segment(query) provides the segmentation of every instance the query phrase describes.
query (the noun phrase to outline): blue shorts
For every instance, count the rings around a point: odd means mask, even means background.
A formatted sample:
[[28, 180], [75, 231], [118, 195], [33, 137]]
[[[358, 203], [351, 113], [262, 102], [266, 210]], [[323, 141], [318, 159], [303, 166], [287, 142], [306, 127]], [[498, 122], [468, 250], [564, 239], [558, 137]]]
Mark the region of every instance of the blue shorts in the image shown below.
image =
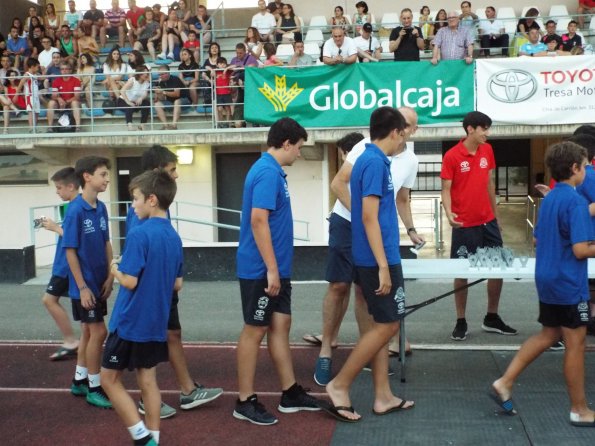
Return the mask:
[[496, 219], [484, 224], [472, 227], [454, 228], [452, 230], [451, 250], [450, 257], [454, 259], [461, 258], [467, 258], [468, 254], [474, 254], [478, 248], [495, 247], [503, 247], [503, 242], [499, 227]]
[[350, 283], [354, 280], [355, 274], [352, 251], [351, 222], [340, 216], [338, 214], [332, 213], [329, 219], [329, 242], [325, 280], [331, 283]]
[[389, 265], [389, 271], [392, 284], [391, 290], [387, 295], [381, 296], [375, 294], [375, 290], [379, 287], [378, 267], [356, 267], [356, 283], [361, 286], [363, 294], [367, 304], [369, 313], [373, 318], [376, 323], [390, 323], [398, 321], [405, 317], [405, 302], [404, 281], [401, 264]]
[[247, 325], [260, 326], [270, 326], [272, 314], [276, 312], [291, 315], [291, 292], [292, 288], [290, 279], [281, 279], [281, 288], [278, 295], [274, 297], [268, 296], [264, 290], [267, 286], [267, 278], [262, 279], [239, 279], [244, 321]]

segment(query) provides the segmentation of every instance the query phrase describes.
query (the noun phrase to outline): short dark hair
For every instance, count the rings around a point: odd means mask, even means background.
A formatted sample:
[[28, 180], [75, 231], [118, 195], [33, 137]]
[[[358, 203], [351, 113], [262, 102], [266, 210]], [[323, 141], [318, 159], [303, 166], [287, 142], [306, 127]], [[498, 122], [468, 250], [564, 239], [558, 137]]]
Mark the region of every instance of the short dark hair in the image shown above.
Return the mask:
[[39, 66], [40, 64], [38, 60], [38, 59], [30, 57], [30, 58], [27, 59], [27, 64], [26, 64], [28, 69], [33, 67], [35, 66]]
[[587, 149], [588, 156], [589, 162], [595, 158], [595, 136], [587, 133], [580, 133], [572, 136], [567, 139], [567, 141], [575, 143]]
[[468, 113], [464, 118], [463, 123], [463, 127], [466, 133], [469, 134], [467, 129], [470, 125], [474, 129], [480, 126], [486, 129], [490, 128], [492, 124], [491, 118], [487, 115], [481, 112], [477, 111], [473, 111]]
[[244, 43], [237, 43], [235, 47], [235, 49], [240, 49], [245, 50], [246, 48]]
[[75, 171], [79, 181], [84, 190], [85, 184], [84, 174], [87, 173], [93, 175], [98, 168], [104, 166], [108, 169], [111, 169], [111, 165], [110, 160], [104, 157], [94, 156], [87, 156], [79, 159], [75, 164]]
[[577, 21], [573, 20], [572, 20], [568, 22], [568, 25], [572, 24], [577, 25], [578, 25]]
[[54, 182], [59, 182], [66, 185], [69, 184], [74, 184], [78, 189], [79, 185], [79, 180], [73, 167], [66, 167], [59, 170], [53, 174], [50, 180]]
[[145, 171], [164, 168], [168, 163], [177, 163], [177, 155], [164, 146], [158, 145], [154, 145], [143, 152], [141, 159], [141, 166], [144, 172]]
[[526, 11], [525, 16], [526, 17], [535, 17], [539, 16], [539, 11], [537, 8], [533, 7]]
[[155, 195], [159, 203], [159, 208], [163, 210], [167, 210], [173, 201], [177, 191], [177, 186], [175, 181], [167, 172], [150, 170], [143, 173], [132, 179], [129, 186], [129, 191], [131, 195], [136, 188], [145, 196], [145, 200], [150, 195]]
[[367, 3], [364, 1], [359, 1], [355, 4], [356, 10], [358, 7], [362, 7], [364, 8], [363, 12], [367, 14], [369, 9]]
[[385, 106], [377, 109], [371, 114], [370, 121], [370, 136], [371, 140], [385, 139], [394, 129], [401, 131], [405, 129], [407, 125], [406, 120], [398, 110], [392, 107]]
[[587, 158], [587, 150], [583, 147], [573, 142], [565, 141], [553, 145], [548, 148], [546, 153], [545, 162], [550, 172], [553, 179], [559, 182], [569, 179], [572, 175], [572, 167], [576, 164], [580, 166]]
[[553, 20], [552, 19], [548, 20], [545, 24], [546, 26], [550, 24], [552, 24], [556, 25], [556, 22]]
[[547, 44], [548, 44], [551, 42], [558, 42], [558, 39], [556, 35], [546, 35], [544, 39], [544, 43]]
[[573, 135], [583, 134], [587, 134], [592, 136], [595, 137], [595, 126], [593, 125], [585, 124], [580, 126], [574, 131]]
[[217, 62], [215, 63], [219, 64], [222, 63], [227, 65], [227, 59], [225, 57], [221, 57], [221, 56], [217, 58]]
[[462, 1], [460, 5], [462, 7], [466, 2], [469, 6], [470, 8], [471, 6], [471, 2], [466, 0], [464, 1]]
[[170, 68], [168, 64], [162, 64], [158, 66], [158, 71], [170, 71]]
[[284, 142], [288, 140], [290, 144], [296, 144], [301, 139], [307, 142], [307, 132], [298, 122], [291, 118], [286, 117], [278, 120], [274, 123], [270, 127], [267, 139], [267, 143], [268, 147], [281, 148]]
[[341, 138], [336, 142], [337, 146], [342, 152], [346, 154], [350, 152], [355, 145], [364, 139], [364, 135], [358, 132], [352, 132], [347, 134]]

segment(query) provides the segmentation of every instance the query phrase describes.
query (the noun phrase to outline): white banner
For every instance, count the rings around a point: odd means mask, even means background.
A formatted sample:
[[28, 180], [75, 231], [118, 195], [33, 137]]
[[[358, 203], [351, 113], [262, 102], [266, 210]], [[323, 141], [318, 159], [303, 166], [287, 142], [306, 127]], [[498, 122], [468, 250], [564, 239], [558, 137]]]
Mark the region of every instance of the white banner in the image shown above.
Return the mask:
[[588, 56], [566, 56], [533, 58], [525, 56], [516, 58], [480, 59], [476, 61], [476, 109], [487, 114], [496, 122], [516, 124], [531, 124], [535, 125], [554, 124], [595, 123], [595, 56]]

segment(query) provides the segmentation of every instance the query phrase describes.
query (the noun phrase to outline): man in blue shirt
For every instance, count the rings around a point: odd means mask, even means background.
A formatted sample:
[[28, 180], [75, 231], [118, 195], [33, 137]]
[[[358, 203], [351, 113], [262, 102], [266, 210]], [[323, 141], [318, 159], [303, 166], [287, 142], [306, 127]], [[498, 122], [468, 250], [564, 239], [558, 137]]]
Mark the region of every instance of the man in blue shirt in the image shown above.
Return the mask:
[[293, 252], [293, 223], [289, 191], [283, 166], [290, 166], [299, 158], [301, 146], [307, 139], [307, 131], [292, 118], [282, 118], [271, 126], [267, 140], [268, 149], [251, 168], [246, 177], [243, 194], [242, 215], [239, 244], [237, 254], [237, 270], [240, 286], [243, 314], [245, 324], [239, 339], [237, 352], [239, 395], [233, 414], [235, 418], [259, 425], [271, 425], [279, 422], [258, 400], [254, 390], [254, 379], [260, 345], [266, 334], [270, 354], [276, 367], [283, 392], [278, 410], [284, 413], [292, 413], [303, 410], [313, 411], [320, 410], [317, 400], [309, 395], [295, 380], [289, 343], [289, 334], [291, 323], [291, 272]]
[[10, 31], [10, 35], [6, 43], [6, 52], [13, 60], [13, 67], [17, 69], [25, 66], [26, 60], [29, 53], [29, 47], [26, 38], [19, 36], [17, 28], [13, 26]]
[[521, 46], [519, 53], [520, 56], [524, 55], [527, 56], [543, 57], [547, 55], [548, 50], [547, 45], [539, 40], [540, 34], [538, 29], [530, 29], [528, 35], [529, 42], [526, 43]]
[[389, 157], [395, 155], [402, 145], [405, 135], [406, 121], [399, 111], [391, 107], [381, 107], [373, 112], [370, 119], [370, 143], [354, 164], [351, 176], [351, 219], [353, 260], [356, 268], [356, 282], [360, 285], [373, 321], [369, 330], [363, 334], [341, 370], [325, 387], [332, 403], [321, 407], [339, 421], [356, 422], [362, 418], [352, 407], [349, 393], [351, 385], [364, 366], [371, 361], [375, 394], [373, 413], [379, 415], [414, 408], [414, 402], [405, 400], [393, 395], [388, 379], [388, 350], [385, 345], [397, 332], [400, 320], [405, 316], [405, 298], [399, 246], [398, 224]]

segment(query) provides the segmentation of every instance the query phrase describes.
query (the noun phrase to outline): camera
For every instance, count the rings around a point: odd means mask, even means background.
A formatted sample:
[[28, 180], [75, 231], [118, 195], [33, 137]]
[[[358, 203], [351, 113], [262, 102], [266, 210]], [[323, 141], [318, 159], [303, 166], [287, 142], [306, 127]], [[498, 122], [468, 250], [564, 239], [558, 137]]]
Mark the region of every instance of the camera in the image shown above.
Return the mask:
[[33, 220], [33, 225], [34, 229], [38, 229], [41, 228], [45, 219], [44, 215], [39, 218], [37, 218]]

